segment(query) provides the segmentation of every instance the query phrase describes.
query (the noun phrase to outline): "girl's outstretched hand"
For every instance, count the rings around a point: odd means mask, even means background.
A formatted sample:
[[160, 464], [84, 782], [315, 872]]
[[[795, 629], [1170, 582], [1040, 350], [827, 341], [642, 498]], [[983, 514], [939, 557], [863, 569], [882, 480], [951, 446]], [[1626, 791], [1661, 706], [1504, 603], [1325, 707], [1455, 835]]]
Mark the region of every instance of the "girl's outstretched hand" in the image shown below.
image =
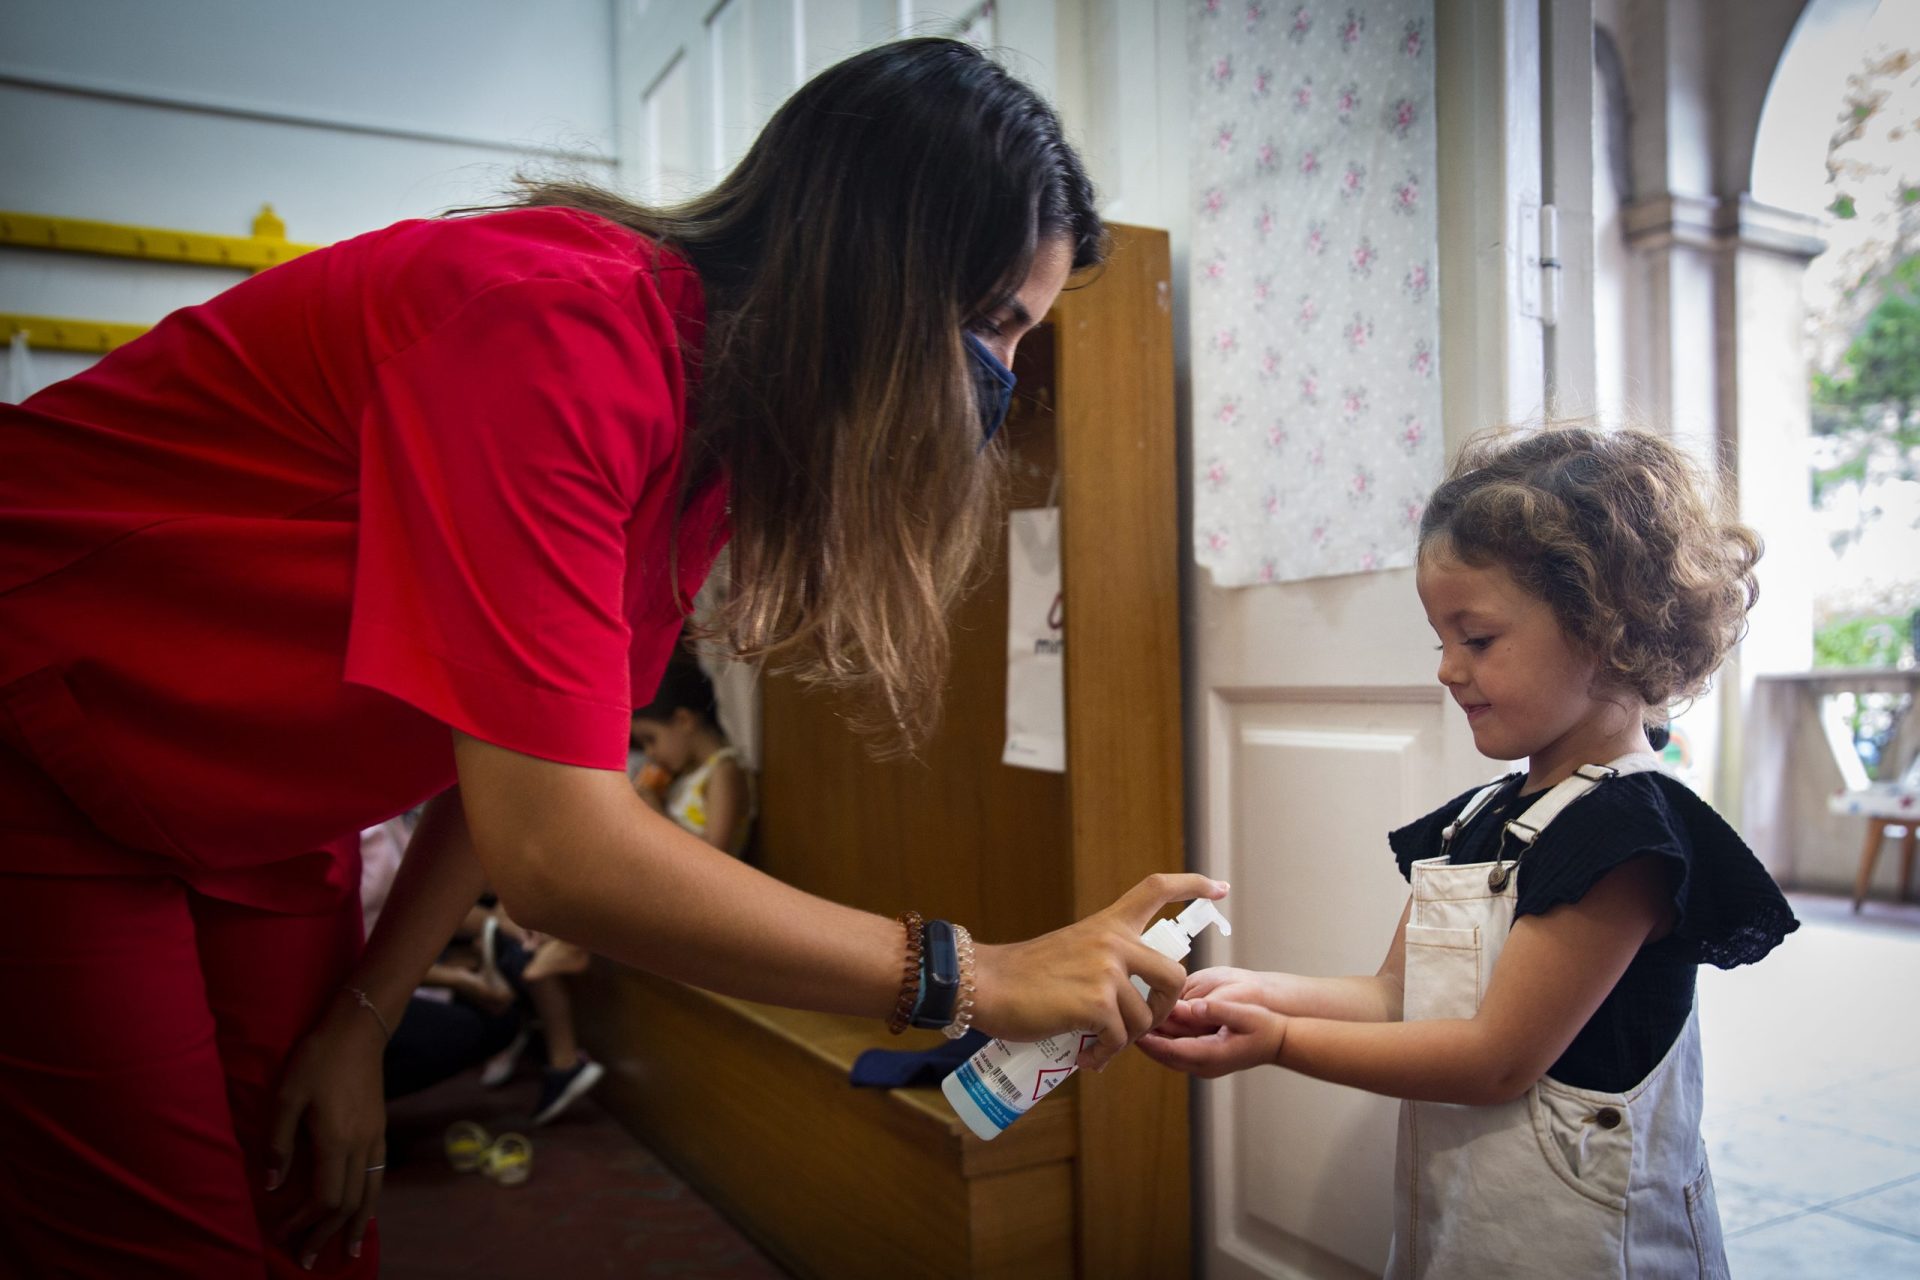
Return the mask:
[[1211, 997], [1203, 999], [1182, 999], [1161, 1026], [1137, 1042], [1142, 1053], [1165, 1066], [1204, 1078], [1214, 1078], [1236, 1071], [1277, 1062], [1285, 1039], [1289, 1018], [1261, 1005]]
[[[1146, 946], [1139, 937], [1166, 904], [1199, 898], [1220, 899], [1229, 886], [1199, 874], [1159, 874], [1148, 877], [1108, 907], [1071, 925], [1026, 942], [976, 948], [976, 1027], [1008, 1041], [1029, 1041], [1082, 1029], [1081, 1065], [1099, 1069], [1171, 1010], [1187, 979], [1183, 967]], [[1137, 975], [1149, 987], [1150, 997], [1144, 1000], [1130, 982]]]
[[1181, 995], [1182, 1002], [1206, 999], [1256, 1005], [1279, 1012], [1277, 1000], [1271, 988], [1268, 974], [1240, 968], [1219, 966], [1196, 971], [1189, 976]]

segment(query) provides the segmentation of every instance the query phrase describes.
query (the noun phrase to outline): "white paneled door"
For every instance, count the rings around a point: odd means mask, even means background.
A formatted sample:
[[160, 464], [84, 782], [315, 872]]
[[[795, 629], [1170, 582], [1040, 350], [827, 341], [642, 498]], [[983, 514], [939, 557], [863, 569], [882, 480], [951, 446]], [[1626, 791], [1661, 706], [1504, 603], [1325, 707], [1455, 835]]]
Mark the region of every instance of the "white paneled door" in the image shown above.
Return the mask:
[[[1209, 963], [1320, 974], [1372, 973], [1384, 956], [1408, 892], [1384, 840], [1387, 831], [1500, 770], [1476, 754], [1462, 719], [1434, 678], [1434, 640], [1415, 595], [1411, 569], [1233, 590], [1218, 589], [1196, 568], [1188, 593], [1190, 793], [1198, 868], [1232, 883], [1233, 937], [1210, 944]], [[1540, 416], [1552, 374], [1576, 359], [1568, 341], [1591, 343], [1591, 326], [1554, 341], [1536, 300], [1542, 290], [1539, 242], [1523, 238], [1542, 202], [1548, 119], [1542, 99], [1543, 11], [1560, 34], [1592, 29], [1587, 0], [1438, 1], [1433, 26], [1438, 82], [1441, 365], [1449, 446], [1484, 426]], [[1268, 1068], [1200, 1085], [1196, 1115], [1200, 1261], [1211, 1278], [1378, 1276], [1391, 1236], [1391, 1178], [1396, 1102]], [[1184, 69], [1184, 41], [1173, 43], [1165, 4], [1160, 29], [1163, 92]]]

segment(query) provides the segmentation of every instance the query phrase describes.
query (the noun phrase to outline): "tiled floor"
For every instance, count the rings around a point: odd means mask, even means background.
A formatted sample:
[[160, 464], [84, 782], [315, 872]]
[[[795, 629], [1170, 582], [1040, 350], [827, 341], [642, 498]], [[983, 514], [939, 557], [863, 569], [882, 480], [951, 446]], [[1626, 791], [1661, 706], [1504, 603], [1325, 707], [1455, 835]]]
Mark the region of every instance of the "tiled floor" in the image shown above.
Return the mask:
[[1804, 927], [1761, 965], [1729, 972], [1702, 969], [1700, 991], [1706, 1075], [1706, 1134], [1732, 1271], [1739, 1279], [1920, 1277], [1920, 906], [1869, 903], [1860, 917], [1851, 916], [1845, 899], [1797, 896], [1792, 900]]

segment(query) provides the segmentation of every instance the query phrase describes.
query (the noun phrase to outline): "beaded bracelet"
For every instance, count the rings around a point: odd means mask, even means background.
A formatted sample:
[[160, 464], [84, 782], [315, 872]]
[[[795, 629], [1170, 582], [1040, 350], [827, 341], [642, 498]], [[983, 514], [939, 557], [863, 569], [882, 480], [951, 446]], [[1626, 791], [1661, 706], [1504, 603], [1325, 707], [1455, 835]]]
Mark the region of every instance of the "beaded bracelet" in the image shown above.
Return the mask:
[[942, 1029], [943, 1036], [956, 1040], [967, 1034], [971, 1027], [975, 1010], [975, 960], [974, 945], [970, 933], [965, 927], [955, 924], [954, 929], [957, 955], [959, 959], [960, 985], [952, 1021]]
[[906, 952], [900, 993], [894, 1009], [887, 1022], [888, 1030], [894, 1034], [902, 1034], [909, 1024], [919, 993], [923, 919], [917, 911], [906, 911], [896, 918], [905, 932]]

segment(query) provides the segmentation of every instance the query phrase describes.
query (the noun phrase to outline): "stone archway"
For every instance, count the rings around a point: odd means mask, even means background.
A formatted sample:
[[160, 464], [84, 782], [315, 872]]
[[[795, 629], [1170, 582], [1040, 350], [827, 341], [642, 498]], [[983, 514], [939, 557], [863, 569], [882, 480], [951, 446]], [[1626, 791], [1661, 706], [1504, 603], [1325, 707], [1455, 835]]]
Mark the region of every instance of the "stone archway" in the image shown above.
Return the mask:
[[[1801, 327], [1801, 283], [1807, 264], [1822, 249], [1813, 217], [1756, 200], [1751, 182], [1770, 91], [1808, 11], [1855, 0], [1600, 0], [1595, 18], [1620, 56], [1614, 91], [1625, 88], [1626, 161], [1611, 252], [1624, 278], [1614, 283], [1623, 326], [1612, 401], [1665, 428], [1730, 477], [1742, 517], [1759, 529], [1770, 545], [1750, 639], [1722, 673], [1720, 687], [1679, 722], [1700, 753], [1702, 783], [1720, 808], [1750, 831], [1769, 817], [1755, 808], [1742, 781], [1774, 767], [1763, 742], [1750, 751], [1743, 712], [1759, 673], [1803, 669], [1810, 660], [1811, 585], [1804, 550], [1810, 522], [1805, 477], [1778, 460], [1803, 457], [1809, 415]], [[1596, 182], [1618, 188], [1621, 178], [1596, 172]]]

